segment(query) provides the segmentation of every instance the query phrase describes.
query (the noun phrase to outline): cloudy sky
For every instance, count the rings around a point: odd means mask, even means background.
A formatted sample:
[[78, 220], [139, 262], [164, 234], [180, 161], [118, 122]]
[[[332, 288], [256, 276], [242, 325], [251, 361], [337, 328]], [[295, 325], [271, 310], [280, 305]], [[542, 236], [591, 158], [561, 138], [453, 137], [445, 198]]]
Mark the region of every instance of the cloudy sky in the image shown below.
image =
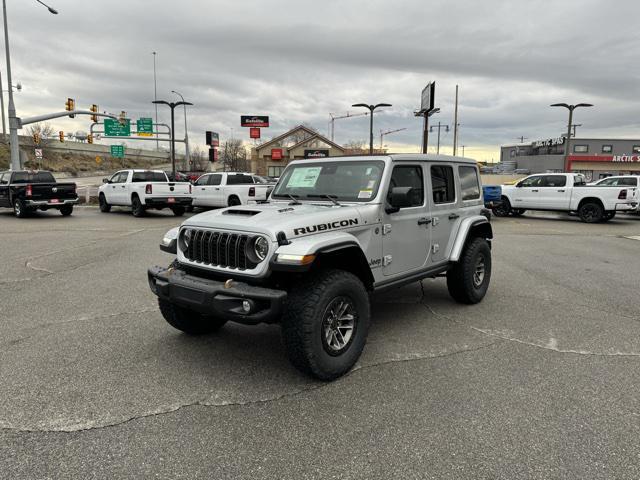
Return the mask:
[[[24, 89], [15, 98], [19, 117], [61, 110], [68, 95], [82, 108], [96, 103], [109, 112], [127, 111], [131, 118], [153, 115], [153, 51], [157, 52], [158, 99], [176, 100], [174, 88], [196, 105], [187, 112], [192, 144], [203, 146], [205, 129], [219, 131], [222, 139], [231, 135], [248, 139], [248, 131], [238, 126], [241, 113], [270, 115], [272, 127], [263, 130], [263, 138], [271, 138], [300, 123], [308, 123], [326, 135], [330, 113], [345, 114], [353, 103], [392, 103], [393, 107], [376, 116], [374, 128], [378, 145], [380, 129], [407, 128], [385, 138], [391, 151], [419, 151], [422, 123], [412, 115], [419, 106], [420, 91], [428, 81], [436, 81], [436, 104], [442, 111], [431, 120], [452, 126], [455, 85], [460, 85], [460, 145], [466, 145], [465, 154], [480, 160], [498, 159], [498, 145], [512, 143], [522, 134], [532, 140], [559, 136], [566, 128], [567, 111], [548, 107], [551, 102], [591, 102], [596, 108], [577, 110], [578, 137], [640, 137], [640, 33], [636, 21], [640, 16], [640, 2], [629, 0], [502, 1], [408, 0], [252, 0], [232, 1], [210, 0], [48, 0], [60, 13], [54, 16], [34, 0], [7, 0], [14, 83], [20, 80]], [[335, 121], [337, 143], [368, 139], [368, 117]], [[89, 118], [53, 120], [55, 130], [88, 130]], [[442, 132], [442, 151], [450, 152], [454, 134]], [[183, 114], [179, 114], [176, 132], [183, 135]], [[168, 121], [168, 109], [160, 108], [160, 121]], [[7, 84], [3, 60], [3, 89]]]

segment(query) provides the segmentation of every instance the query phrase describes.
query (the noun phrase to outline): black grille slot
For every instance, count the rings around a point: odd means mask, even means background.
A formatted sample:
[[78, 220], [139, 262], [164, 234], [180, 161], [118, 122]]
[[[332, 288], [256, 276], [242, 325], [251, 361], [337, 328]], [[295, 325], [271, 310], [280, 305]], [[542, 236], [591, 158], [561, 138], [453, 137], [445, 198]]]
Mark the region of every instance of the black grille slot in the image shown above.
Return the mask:
[[188, 247], [185, 252], [185, 256], [191, 261], [204, 264], [241, 270], [249, 269], [253, 269], [257, 264], [251, 261], [247, 255], [246, 250], [251, 240], [250, 235], [224, 233], [206, 230], [191, 229], [191, 240]]

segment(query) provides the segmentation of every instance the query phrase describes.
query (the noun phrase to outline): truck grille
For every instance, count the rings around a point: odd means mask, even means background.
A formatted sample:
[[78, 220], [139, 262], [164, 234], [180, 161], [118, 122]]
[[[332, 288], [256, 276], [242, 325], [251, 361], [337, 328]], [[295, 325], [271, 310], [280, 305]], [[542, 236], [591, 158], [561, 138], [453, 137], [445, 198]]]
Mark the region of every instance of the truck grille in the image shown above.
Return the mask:
[[246, 249], [247, 243], [251, 240], [250, 236], [242, 234], [235, 234], [205, 230], [191, 229], [192, 235], [188, 248], [183, 252], [189, 261], [220, 267], [234, 268], [239, 270], [252, 269], [257, 265], [248, 258], [246, 254]]

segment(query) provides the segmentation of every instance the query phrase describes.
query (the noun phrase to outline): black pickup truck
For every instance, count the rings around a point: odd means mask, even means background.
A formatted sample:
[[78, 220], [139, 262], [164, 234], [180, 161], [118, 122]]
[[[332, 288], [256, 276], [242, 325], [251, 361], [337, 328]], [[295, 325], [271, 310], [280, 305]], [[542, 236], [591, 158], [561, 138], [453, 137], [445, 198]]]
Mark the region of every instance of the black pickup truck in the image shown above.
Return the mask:
[[74, 204], [78, 202], [75, 183], [57, 183], [50, 171], [36, 171], [16, 170], [0, 172], [0, 207], [13, 208], [15, 215], [20, 218], [27, 216], [30, 212], [37, 210], [58, 209], [63, 216], [71, 215]]

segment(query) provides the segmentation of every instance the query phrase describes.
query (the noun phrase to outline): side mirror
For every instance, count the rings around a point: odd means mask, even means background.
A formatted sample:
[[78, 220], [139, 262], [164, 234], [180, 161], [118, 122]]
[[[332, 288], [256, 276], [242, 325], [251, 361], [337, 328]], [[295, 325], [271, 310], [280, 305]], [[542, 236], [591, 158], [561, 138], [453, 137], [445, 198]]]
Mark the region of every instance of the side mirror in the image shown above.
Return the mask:
[[411, 198], [413, 194], [413, 187], [393, 187], [390, 194], [389, 199], [389, 207], [385, 208], [387, 213], [395, 213], [401, 209], [412, 206]]
[[104, 183], [110, 183], [110, 180], [107, 178], [103, 178], [102, 181]]

